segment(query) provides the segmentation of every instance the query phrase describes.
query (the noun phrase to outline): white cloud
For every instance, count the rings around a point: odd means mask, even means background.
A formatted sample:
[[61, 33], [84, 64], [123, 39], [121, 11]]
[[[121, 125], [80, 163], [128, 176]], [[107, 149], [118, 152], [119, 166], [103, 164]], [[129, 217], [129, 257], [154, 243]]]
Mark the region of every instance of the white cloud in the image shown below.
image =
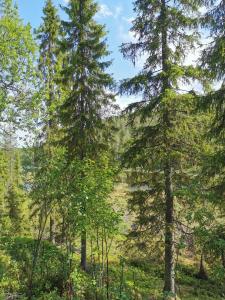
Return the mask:
[[122, 10], [122, 6], [118, 6], [110, 8], [109, 6], [103, 3], [99, 5], [99, 9], [100, 7], [98, 14], [97, 12], [97, 17], [104, 17], [102, 18], [110, 17], [114, 17], [112, 18], [116, 19], [121, 15], [123, 8]]
[[110, 9], [106, 4], [100, 4], [99, 8], [100, 7], [98, 14], [98, 17], [108, 17], [113, 15], [113, 13]]
[[117, 6], [116, 8], [115, 6], [114, 18], [118, 18], [121, 14], [123, 10], [122, 6]]

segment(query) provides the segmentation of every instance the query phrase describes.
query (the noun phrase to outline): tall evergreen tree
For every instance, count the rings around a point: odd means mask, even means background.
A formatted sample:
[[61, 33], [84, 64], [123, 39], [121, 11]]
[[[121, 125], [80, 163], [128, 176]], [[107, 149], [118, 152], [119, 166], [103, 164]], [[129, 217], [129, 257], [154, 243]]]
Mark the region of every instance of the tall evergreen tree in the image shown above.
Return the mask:
[[207, 170], [207, 176], [209, 175], [211, 179], [210, 182], [213, 192], [215, 192], [215, 198], [220, 198], [223, 204], [225, 189], [225, 176], [224, 172], [225, 164], [225, 68], [225, 59], [224, 55], [225, 43], [225, 22], [224, 18], [225, 12], [225, 1], [218, 1], [216, 6], [212, 7], [205, 15], [204, 24], [207, 30], [209, 30], [212, 41], [208, 47], [202, 52], [202, 63], [203, 67], [212, 77], [217, 83], [222, 81], [221, 86], [216, 90], [212, 91], [202, 98], [203, 100], [203, 107], [210, 110], [213, 115], [212, 125], [210, 131], [210, 136], [215, 143], [213, 149], [207, 158], [205, 166], [205, 170]]
[[5, 162], [7, 164], [5, 167], [5, 183], [3, 203], [3, 214], [5, 218], [7, 224], [7, 219], [9, 222], [7, 230], [11, 237], [20, 234], [25, 234], [27, 229], [28, 223], [28, 198], [25, 192], [23, 182], [22, 169], [20, 159], [20, 150], [16, 148], [15, 134], [12, 127], [9, 126], [5, 131], [2, 151], [4, 152]]
[[[67, 91], [67, 95], [61, 109], [61, 118], [63, 126], [64, 142], [68, 151], [68, 160], [71, 161], [75, 158], [82, 160], [89, 158], [96, 158], [100, 153], [102, 147], [106, 141], [104, 134], [104, 112], [111, 104], [114, 99], [114, 95], [109, 92], [113, 84], [113, 80], [110, 74], [106, 74], [106, 68], [110, 65], [110, 61], [104, 61], [104, 58], [109, 54], [105, 39], [105, 31], [104, 26], [97, 24], [94, 17], [98, 10], [98, 5], [91, 0], [73, 0], [69, 2], [68, 7], [63, 8], [68, 17], [68, 21], [62, 21], [65, 37], [62, 43], [62, 49], [66, 56], [65, 66], [62, 75], [64, 84]], [[84, 225], [81, 241], [81, 267], [86, 270], [86, 231]], [[85, 219], [85, 203], [82, 213]]]
[[60, 20], [57, 14], [57, 10], [53, 4], [51, 0], [47, 0], [44, 7], [43, 12], [43, 24], [39, 28], [37, 32], [37, 37], [40, 42], [39, 49], [40, 47], [39, 68], [40, 72], [44, 82], [44, 92], [45, 90], [44, 99], [45, 105], [47, 109], [46, 116], [47, 120], [45, 120], [46, 126], [49, 130], [52, 125], [54, 116], [53, 115], [56, 111], [57, 100], [59, 96], [59, 89], [57, 84], [57, 80], [59, 75], [59, 53], [60, 55], [59, 46], [60, 24]]
[[[39, 65], [40, 75], [43, 81], [43, 95], [44, 101], [43, 105], [45, 108], [43, 119], [43, 129], [42, 133], [44, 136], [42, 140], [44, 144], [41, 151], [45, 152], [44, 160], [48, 157], [53, 155], [53, 142], [56, 136], [57, 118], [57, 106], [59, 105], [60, 87], [57, 83], [59, 79], [61, 58], [60, 57], [59, 45], [60, 27], [60, 20], [56, 9], [51, 0], [47, 0], [43, 10], [43, 24], [39, 28], [37, 32], [37, 37], [40, 42], [39, 46], [40, 50]], [[50, 240], [54, 242], [55, 221], [51, 213], [50, 218]], [[36, 174], [36, 176], [42, 176], [43, 172], [49, 172], [46, 169], [47, 165], [42, 161], [41, 163], [41, 154], [39, 157], [39, 166], [40, 170]]]
[[[140, 124], [135, 132], [134, 140], [128, 152], [128, 164], [139, 172], [138, 180], [147, 182], [148, 190], [142, 192], [146, 200], [152, 199], [156, 202], [161, 199], [165, 212], [163, 220], [165, 225], [164, 231], [165, 239], [165, 278], [164, 291], [166, 295], [171, 294], [172, 298], [176, 294], [175, 287], [175, 196], [182, 182], [182, 175], [190, 160], [189, 154], [193, 152], [194, 139], [191, 128], [196, 127], [190, 114], [194, 105], [194, 94], [190, 93], [182, 94], [181, 82], [188, 83], [190, 79], [198, 75], [193, 66], [185, 66], [184, 61], [188, 49], [192, 48], [197, 40], [196, 28], [199, 7], [206, 1], [169, 1], [163, 0], [157, 1], [135, 0], [134, 5], [134, 10], [137, 15], [131, 30], [135, 33], [136, 41], [122, 45], [122, 52], [125, 58], [131, 59], [134, 64], [140, 55], [147, 55], [142, 71], [138, 75], [131, 79], [124, 80], [121, 85], [121, 93], [126, 93], [130, 95], [142, 95], [142, 101], [131, 104], [128, 108], [132, 117], [138, 116]], [[159, 207], [155, 208], [157, 212]]]

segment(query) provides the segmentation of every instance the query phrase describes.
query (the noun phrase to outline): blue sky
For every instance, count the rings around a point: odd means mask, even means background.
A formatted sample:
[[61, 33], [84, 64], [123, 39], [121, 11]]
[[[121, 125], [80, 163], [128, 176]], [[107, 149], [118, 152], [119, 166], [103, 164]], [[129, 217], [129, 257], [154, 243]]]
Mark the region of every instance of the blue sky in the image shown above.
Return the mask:
[[[129, 42], [132, 38], [132, 34], [128, 32], [131, 25], [132, 18], [134, 17], [133, 13], [132, 2], [131, 0], [97, 0], [98, 5], [99, 3], [100, 10], [96, 18], [99, 23], [105, 24], [108, 32], [108, 36], [107, 36], [109, 48], [112, 53], [111, 55], [113, 60], [113, 63], [110, 70], [116, 80], [118, 81], [124, 78], [130, 77], [134, 75], [137, 71], [133, 66], [131, 62], [124, 60], [119, 50], [120, 45], [124, 42]], [[38, 27], [41, 22], [42, 11], [44, 4], [45, 0], [17, 0], [21, 17], [24, 19], [25, 23], [29, 22], [34, 28]], [[123, 108], [129, 103], [136, 100], [131, 98], [125, 97], [121, 97], [117, 100]], [[64, 17], [62, 12], [60, 8], [60, 4], [66, 5], [67, 0], [53, 0], [56, 6], [58, 7], [61, 18]]]

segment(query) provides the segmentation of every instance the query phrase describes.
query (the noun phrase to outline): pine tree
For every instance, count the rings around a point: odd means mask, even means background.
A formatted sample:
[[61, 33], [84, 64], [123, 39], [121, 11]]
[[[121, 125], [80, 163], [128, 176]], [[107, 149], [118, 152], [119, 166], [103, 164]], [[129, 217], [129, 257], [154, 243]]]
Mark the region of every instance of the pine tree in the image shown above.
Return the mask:
[[[141, 208], [151, 212], [146, 221], [151, 222], [152, 205], [160, 200], [165, 211], [163, 218], [165, 226], [164, 232], [165, 240], [165, 277], [164, 290], [165, 294], [175, 295], [175, 205], [176, 195], [184, 177], [184, 170], [191, 167], [189, 154], [193, 155], [193, 147], [196, 125], [192, 116], [195, 99], [194, 93], [190, 92], [183, 94], [180, 85], [181, 81], [188, 83], [190, 79], [198, 75], [193, 66], [185, 66], [184, 61], [187, 50], [193, 47], [197, 39], [196, 30], [198, 11], [205, 1], [157, 1], [135, 0], [134, 5], [134, 10], [137, 15], [131, 30], [135, 33], [136, 41], [122, 45], [122, 52], [125, 58], [131, 59], [135, 65], [137, 58], [143, 54], [147, 56], [142, 70], [138, 75], [131, 79], [124, 80], [121, 85], [121, 93], [126, 93], [130, 95], [142, 95], [142, 101], [131, 104], [128, 108], [132, 118], [138, 117], [139, 124], [136, 128], [133, 142], [126, 155], [129, 166], [135, 169], [139, 174], [136, 178], [137, 184], [148, 185], [147, 191], [142, 191], [142, 200], [144, 195], [146, 206]], [[154, 208], [155, 212], [159, 211], [159, 205]]]
[[[68, 21], [63, 21], [62, 24], [65, 37], [62, 42], [62, 50], [65, 54], [66, 58], [65, 65], [62, 75], [67, 95], [60, 112], [63, 126], [64, 142], [68, 152], [68, 161], [72, 161], [75, 158], [82, 160], [90, 158], [94, 158], [100, 155], [101, 150], [105, 143], [104, 136], [104, 130], [105, 124], [103, 120], [105, 111], [111, 104], [114, 99], [114, 95], [109, 92], [113, 84], [113, 80], [110, 75], [105, 72], [106, 68], [110, 65], [110, 61], [104, 61], [104, 58], [109, 54], [105, 39], [105, 31], [104, 26], [97, 24], [94, 17], [98, 10], [98, 6], [91, 0], [73, 0], [69, 2], [68, 7], [63, 8], [68, 17]], [[82, 234], [81, 243], [81, 267], [86, 270], [86, 231], [84, 227]], [[83, 207], [83, 215], [85, 215], [85, 207]]]

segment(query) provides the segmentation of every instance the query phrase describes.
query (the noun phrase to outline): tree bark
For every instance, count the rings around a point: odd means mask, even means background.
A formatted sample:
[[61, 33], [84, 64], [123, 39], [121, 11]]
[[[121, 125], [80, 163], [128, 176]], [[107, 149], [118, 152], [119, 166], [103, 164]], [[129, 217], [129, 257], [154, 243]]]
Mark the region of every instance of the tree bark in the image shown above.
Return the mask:
[[223, 267], [225, 268], [225, 251], [223, 250], [222, 249], [221, 258]]
[[83, 231], [81, 235], [81, 266], [82, 270], [87, 271], [87, 242], [86, 231]]
[[[172, 169], [168, 152], [168, 157], [164, 164], [164, 180], [165, 188], [164, 186], [165, 198], [165, 269], [164, 286], [164, 290], [165, 294], [171, 294], [171, 297], [175, 296], [175, 256], [174, 233], [174, 201], [172, 179]], [[168, 35], [168, 22], [166, 0], [162, 0], [161, 3], [161, 15], [160, 13], [162, 28], [161, 26], [162, 68], [164, 73], [162, 93], [165, 93], [167, 89], [171, 88], [170, 84], [169, 75], [169, 58]], [[168, 129], [171, 125], [168, 109], [165, 106], [165, 110], [163, 118], [165, 128]], [[169, 149], [167, 140], [167, 136], [165, 134], [165, 150]]]

